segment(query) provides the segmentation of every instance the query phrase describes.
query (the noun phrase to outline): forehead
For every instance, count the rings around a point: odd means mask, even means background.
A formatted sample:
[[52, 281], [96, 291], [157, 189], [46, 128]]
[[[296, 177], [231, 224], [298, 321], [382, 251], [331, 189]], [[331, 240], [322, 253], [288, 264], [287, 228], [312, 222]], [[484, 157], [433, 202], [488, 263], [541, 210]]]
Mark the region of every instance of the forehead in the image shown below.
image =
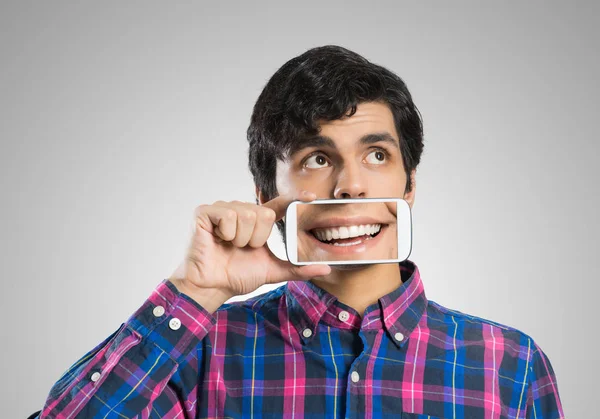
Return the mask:
[[331, 121], [319, 121], [320, 131], [320, 135], [326, 136], [331, 138], [336, 142], [346, 140], [351, 141], [373, 132], [387, 132], [399, 141], [398, 135], [396, 131], [392, 112], [387, 104], [375, 102], [358, 103], [356, 113], [350, 117], [345, 117]]

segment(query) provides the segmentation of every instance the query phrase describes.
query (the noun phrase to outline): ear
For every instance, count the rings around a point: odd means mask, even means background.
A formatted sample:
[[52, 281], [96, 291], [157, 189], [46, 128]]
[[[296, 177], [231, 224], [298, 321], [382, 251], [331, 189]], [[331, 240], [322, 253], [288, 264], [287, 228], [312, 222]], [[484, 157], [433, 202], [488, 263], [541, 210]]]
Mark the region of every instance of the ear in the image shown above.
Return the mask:
[[416, 191], [416, 169], [413, 169], [410, 176], [411, 181], [411, 185], [412, 187], [410, 192], [406, 192], [403, 197], [408, 203], [410, 208], [412, 209], [414, 202]]

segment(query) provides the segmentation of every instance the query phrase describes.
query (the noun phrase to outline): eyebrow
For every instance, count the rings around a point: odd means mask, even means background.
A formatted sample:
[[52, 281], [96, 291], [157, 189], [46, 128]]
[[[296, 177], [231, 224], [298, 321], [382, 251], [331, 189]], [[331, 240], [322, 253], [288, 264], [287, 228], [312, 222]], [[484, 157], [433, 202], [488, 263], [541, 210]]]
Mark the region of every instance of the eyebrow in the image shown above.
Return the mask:
[[[290, 157], [306, 148], [313, 147], [326, 147], [334, 149], [338, 149], [333, 139], [327, 136], [319, 135], [315, 135], [313, 136], [303, 137], [294, 142], [289, 149], [288, 156]], [[389, 132], [381, 132], [377, 133], [373, 133], [367, 134], [360, 138], [359, 143], [362, 145], [367, 145], [382, 142], [387, 143], [399, 148], [399, 143]]]

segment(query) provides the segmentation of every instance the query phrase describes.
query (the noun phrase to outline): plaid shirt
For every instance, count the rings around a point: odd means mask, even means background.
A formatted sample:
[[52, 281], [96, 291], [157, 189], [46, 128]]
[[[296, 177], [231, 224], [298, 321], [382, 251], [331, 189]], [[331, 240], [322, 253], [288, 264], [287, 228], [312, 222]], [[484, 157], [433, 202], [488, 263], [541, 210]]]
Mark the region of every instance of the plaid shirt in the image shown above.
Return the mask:
[[213, 316], [166, 280], [162, 281], [139, 309], [115, 332], [68, 369], [52, 388], [42, 411], [40, 418], [264, 418], [459, 418], [564, 418], [553, 369], [546, 355], [530, 337], [516, 329], [446, 308], [426, 298], [418, 269], [412, 261], [407, 260], [399, 264], [403, 281], [400, 287], [367, 308], [362, 319], [357, 312], [311, 282], [290, 282], [276, 289], [245, 301], [225, 304]]

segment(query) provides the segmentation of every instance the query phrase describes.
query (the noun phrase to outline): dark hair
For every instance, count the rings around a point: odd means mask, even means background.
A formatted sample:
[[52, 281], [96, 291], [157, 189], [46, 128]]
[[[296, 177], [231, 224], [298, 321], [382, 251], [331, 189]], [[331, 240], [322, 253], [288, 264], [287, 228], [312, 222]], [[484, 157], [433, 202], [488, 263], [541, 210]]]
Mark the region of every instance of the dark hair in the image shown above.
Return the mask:
[[[318, 119], [330, 121], [353, 115], [359, 103], [379, 101], [385, 103], [390, 107], [400, 141], [400, 148], [407, 177], [406, 191], [412, 191], [410, 173], [419, 163], [423, 148], [423, 130], [421, 116], [403, 80], [387, 69], [373, 63], [356, 53], [340, 46], [328, 45], [311, 49], [285, 63], [270, 79], [261, 93], [254, 107], [247, 133], [249, 145], [249, 167], [256, 185], [267, 200], [277, 196], [275, 175], [277, 159], [284, 159], [295, 139], [305, 135], [314, 135], [319, 132]], [[278, 223], [279, 230], [283, 232], [283, 223]]]

